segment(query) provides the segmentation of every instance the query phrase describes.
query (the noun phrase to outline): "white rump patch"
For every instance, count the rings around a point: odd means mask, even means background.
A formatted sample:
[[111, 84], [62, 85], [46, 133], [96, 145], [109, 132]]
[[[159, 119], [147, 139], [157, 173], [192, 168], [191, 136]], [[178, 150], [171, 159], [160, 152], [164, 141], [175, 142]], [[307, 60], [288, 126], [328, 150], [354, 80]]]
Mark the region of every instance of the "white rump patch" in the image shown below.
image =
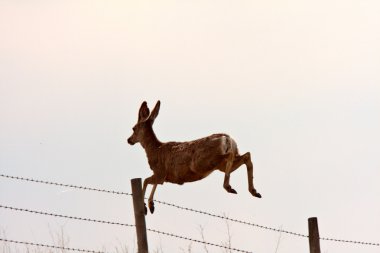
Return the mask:
[[223, 154], [227, 154], [227, 153], [231, 152], [231, 147], [232, 149], [231, 142], [231, 138], [226, 136], [219, 137], [221, 138], [221, 149]]

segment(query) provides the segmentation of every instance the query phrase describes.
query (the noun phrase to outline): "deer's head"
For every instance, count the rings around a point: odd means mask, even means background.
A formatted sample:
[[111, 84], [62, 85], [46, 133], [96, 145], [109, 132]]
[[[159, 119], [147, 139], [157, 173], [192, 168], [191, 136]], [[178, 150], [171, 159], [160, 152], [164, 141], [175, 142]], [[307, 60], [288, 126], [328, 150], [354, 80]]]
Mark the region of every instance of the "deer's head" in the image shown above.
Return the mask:
[[145, 136], [153, 133], [154, 135], [152, 128], [153, 123], [159, 112], [160, 106], [160, 101], [157, 101], [157, 102], [151, 114], [146, 101], [144, 101], [141, 106], [139, 110], [138, 116], [138, 120], [134, 127], [133, 128], [133, 134], [128, 138], [128, 142], [131, 146], [137, 143], [142, 141], [145, 137]]

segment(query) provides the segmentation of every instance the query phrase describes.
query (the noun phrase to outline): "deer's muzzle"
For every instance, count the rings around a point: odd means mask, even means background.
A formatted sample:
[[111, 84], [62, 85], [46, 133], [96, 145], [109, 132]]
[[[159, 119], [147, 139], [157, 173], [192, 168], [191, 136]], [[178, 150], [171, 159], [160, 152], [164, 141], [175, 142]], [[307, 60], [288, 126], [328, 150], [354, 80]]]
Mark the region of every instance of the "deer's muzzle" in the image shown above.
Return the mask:
[[129, 137], [127, 141], [130, 145], [134, 145], [136, 143], [132, 141], [132, 137], [130, 137], [130, 139]]

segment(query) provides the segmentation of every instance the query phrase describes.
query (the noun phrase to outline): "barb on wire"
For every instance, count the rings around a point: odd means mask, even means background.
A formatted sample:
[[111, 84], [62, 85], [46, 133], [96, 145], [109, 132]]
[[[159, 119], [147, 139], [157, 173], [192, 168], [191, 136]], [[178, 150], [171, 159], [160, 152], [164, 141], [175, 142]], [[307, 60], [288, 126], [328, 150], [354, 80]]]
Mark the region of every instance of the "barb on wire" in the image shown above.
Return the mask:
[[88, 250], [86, 249], [73, 248], [65, 247], [61, 247], [53, 245], [42, 244], [40, 243], [36, 243], [21, 241], [12, 240], [8, 239], [0, 238], [0, 241], [11, 243], [27, 245], [41, 247], [45, 247], [49, 248], [66, 250], [73, 251], [91, 253], [105, 253], [101, 251]]
[[74, 185], [70, 184], [66, 184], [54, 182], [39, 180], [31, 178], [27, 178], [23, 177], [13, 176], [2, 174], [0, 174], [0, 176], [6, 178], [19, 180], [32, 182], [45, 184], [52, 185], [60, 186], [65, 187], [78, 189], [85, 190], [101, 192], [114, 194], [121, 195], [126, 195], [131, 196], [132, 194], [130, 193], [118, 191], [108, 190], [95, 188], [82, 186]]
[[0, 203], [0, 208], [9, 209], [9, 210], [26, 212], [30, 213], [43, 215], [57, 217], [71, 219], [85, 221], [99, 223], [123, 226], [134, 227], [134, 225], [124, 223], [108, 221], [85, 218], [73, 216], [63, 215], [61, 214], [51, 213], [39, 211], [28, 209], [14, 207], [2, 205]]

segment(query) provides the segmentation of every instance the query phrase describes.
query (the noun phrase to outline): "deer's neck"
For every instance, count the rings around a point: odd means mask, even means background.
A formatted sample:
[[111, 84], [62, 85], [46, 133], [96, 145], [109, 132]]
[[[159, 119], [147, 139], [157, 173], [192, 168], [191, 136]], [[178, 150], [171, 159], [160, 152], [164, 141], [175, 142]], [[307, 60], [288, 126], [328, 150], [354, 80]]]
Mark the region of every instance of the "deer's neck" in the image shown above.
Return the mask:
[[156, 150], [160, 147], [162, 143], [159, 141], [154, 132], [152, 128], [147, 129], [147, 130], [143, 139], [141, 142], [142, 147], [144, 148], [148, 156], [153, 153], [156, 153]]

